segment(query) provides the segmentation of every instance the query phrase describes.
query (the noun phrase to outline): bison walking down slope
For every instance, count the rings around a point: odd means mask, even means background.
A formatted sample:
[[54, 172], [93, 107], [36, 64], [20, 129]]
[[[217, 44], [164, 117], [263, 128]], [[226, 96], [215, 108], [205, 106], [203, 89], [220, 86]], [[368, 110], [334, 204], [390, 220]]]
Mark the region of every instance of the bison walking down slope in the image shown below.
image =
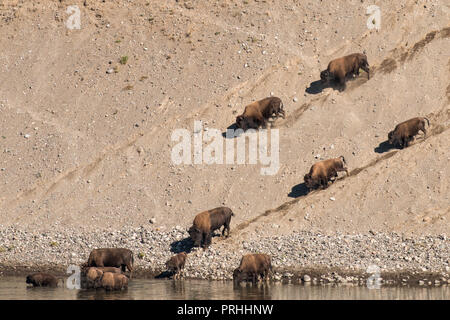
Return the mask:
[[311, 168], [308, 174], [304, 176], [305, 185], [307, 186], [309, 190], [313, 189], [317, 187], [321, 187], [324, 189], [328, 187], [328, 183], [331, 179], [337, 177], [339, 171], [344, 171], [348, 174], [348, 169], [345, 167], [346, 163], [344, 156], [339, 156], [341, 157], [326, 160], [315, 163]]
[[359, 70], [360, 68], [367, 72], [368, 79], [370, 79], [369, 65], [367, 59], [367, 55], [360, 53], [355, 53], [330, 61], [326, 70], [322, 71], [320, 75], [322, 83], [326, 83], [332, 80], [336, 80], [341, 86], [341, 90], [345, 89], [345, 82], [346, 76], [350, 74], [359, 75]]
[[233, 275], [233, 280], [237, 283], [250, 280], [254, 283], [258, 281], [258, 276], [260, 276], [262, 280], [267, 280], [270, 272], [272, 271], [271, 257], [266, 254], [247, 254], [242, 257], [239, 267], [234, 270]]
[[219, 207], [217, 208], [202, 212], [196, 215], [194, 219], [192, 227], [188, 231], [190, 236], [193, 241], [195, 246], [202, 246], [206, 249], [211, 243], [212, 232], [218, 229], [223, 225], [222, 236], [225, 236], [225, 231], [227, 231], [227, 236], [229, 236], [230, 231], [230, 227], [231, 217], [235, 215], [230, 208], [226, 207]]
[[261, 127], [266, 128], [268, 119], [272, 117], [277, 118], [281, 115], [285, 119], [285, 112], [283, 109], [283, 104], [280, 98], [276, 97], [268, 97], [261, 100], [252, 103], [246, 106], [243, 114], [239, 115], [236, 119], [236, 123], [237, 127], [243, 129], [244, 131], [248, 129], [259, 129], [260, 125]]
[[396, 126], [394, 130], [389, 132], [388, 136], [388, 140], [390, 144], [394, 146], [398, 146], [402, 148], [408, 147], [410, 142], [414, 139], [414, 136], [418, 134], [419, 131], [422, 131], [426, 136], [425, 120], [430, 127], [430, 123], [428, 119], [424, 117], [416, 117], [411, 119], [410, 119], [401, 123]]

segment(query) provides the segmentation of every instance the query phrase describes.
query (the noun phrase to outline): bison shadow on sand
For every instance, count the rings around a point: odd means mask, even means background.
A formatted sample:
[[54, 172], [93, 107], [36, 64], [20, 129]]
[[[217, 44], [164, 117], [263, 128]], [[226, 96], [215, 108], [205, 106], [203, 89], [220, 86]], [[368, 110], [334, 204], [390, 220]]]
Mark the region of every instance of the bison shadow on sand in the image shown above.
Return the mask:
[[[184, 239], [175, 241], [170, 244], [170, 251], [177, 254], [183, 252], [190, 253], [194, 247], [194, 242], [189, 236], [185, 238]], [[213, 237], [220, 237], [221, 235], [220, 233], [216, 233], [216, 231], [215, 231], [210, 235]]]
[[[344, 91], [342, 87], [337, 80], [332, 80], [328, 82], [324, 83], [320, 80], [316, 80], [316, 81], [311, 82], [309, 87], [305, 89], [305, 92], [309, 94], [317, 94], [321, 93], [324, 89], [331, 88], [335, 90], [342, 91]], [[353, 81], [361, 77], [362, 76], [359, 76], [347, 75], [345, 79], [346, 83], [348, 81]]]
[[231, 124], [228, 128], [227, 126], [227, 130], [233, 130], [233, 135], [230, 137], [227, 136], [227, 131], [223, 132], [222, 134], [223, 138], [229, 139], [233, 139], [240, 136], [240, 133], [239, 135], [235, 135], [236, 130], [239, 129], [239, 128], [236, 123]]
[[301, 183], [292, 187], [291, 191], [288, 195], [288, 197], [295, 198], [301, 197], [307, 195], [309, 191], [308, 188], [304, 182], [302, 183]]
[[381, 154], [389, 151], [395, 149], [397, 150], [401, 148], [391, 145], [387, 140], [382, 142], [374, 149], [375, 152]]

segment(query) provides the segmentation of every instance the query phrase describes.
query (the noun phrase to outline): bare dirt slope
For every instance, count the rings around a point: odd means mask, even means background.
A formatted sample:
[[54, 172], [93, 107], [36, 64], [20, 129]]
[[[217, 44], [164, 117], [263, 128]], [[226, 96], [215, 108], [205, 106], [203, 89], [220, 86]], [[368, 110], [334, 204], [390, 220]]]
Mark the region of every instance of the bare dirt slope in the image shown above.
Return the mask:
[[[189, 226], [197, 212], [223, 205], [231, 207], [236, 214], [232, 223], [233, 237], [240, 235], [287, 233], [293, 230], [357, 233], [372, 231], [392, 231], [422, 234], [449, 234], [450, 206], [450, 56], [450, 9], [447, 1], [374, 1], [381, 9], [381, 30], [369, 30], [366, 25], [367, 1], [174, 1], [31, 1], [7, 0], [0, 3], [0, 197], [0, 224], [44, 230], [58, 226], [92, 229], [147, 225], [152, 217], [156, 226]], [[171, 160], [173, 129], [184, 128], [193, 133], [194, 120], [203, 120], [209, 127], [225, 131], [249, 102], [268, 96], [272, 93], [284, 101], [287, 117], [274, 122], [280, 133], [280, 169], [276, 175], [261, 176], [260, 165], [174, 165]], [[332, 59], [365, 49], [372, 71], [370, 81], [364, 72], [348, 84], [344, 93], [329, 87], [318, 91], [319, 74]], [[325, 190], [305, 195], [303, 176], [317, 160], [345, 155], [351, 173]], [[425, 141], [422, 136], [407, 150], [388, 150], [383, 142], [396, 124], [416, 116], [427, 116], [432, 122]], [[81, 11], [81, 30], [70, 30], [65, 27], [67, 5], [77, 4]], [[129, 56], [126, 65], [118, 63], [121, 56]]]

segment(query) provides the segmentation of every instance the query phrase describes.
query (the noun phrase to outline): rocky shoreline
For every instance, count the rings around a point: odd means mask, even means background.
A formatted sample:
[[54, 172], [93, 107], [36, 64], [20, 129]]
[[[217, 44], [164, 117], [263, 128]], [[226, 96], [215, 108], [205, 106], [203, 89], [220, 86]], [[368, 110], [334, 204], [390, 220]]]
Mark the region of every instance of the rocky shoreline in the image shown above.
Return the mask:
[[0, 228], [0, 275], [7, 276], [15, 275], [19, 276], [38, 271], [49, 271], [62, 276], [70, 276], [66, 272], [69, 265], [80, 265], [86, 261], [92, 249], [100, 247], [124, 247], [134, 251], [135, 267], [133, 278], [152, 278], [164, 275], [166, 261], [177, 252], [186, 251], [188, 256], [185, 268], [185, 278], [215, 280], [231, 280], [233, 271], [238, 265], [243, 254], [260, 252], [271, 254], [274, 272], [272, 281], [276, 281], [317, 285], [329, 283], [367, 285], [367, 279], [377, 277], [376, 271], [379, 271], [381, 285], [403, 285], [438, 286], [450, 284], [450, 240], [445, 235], [431, 236], [407, 236], [394, 233], [375, 233], [351, 235], [343, 234], [328, 235], [302, 231], [283, 236], [262, 236], [245, 241], [232, 233], [230, 238], [213, 237], [213, 245], [207, 250], [193, 248], [185, 228], [178, 226], [168, 230], [164, 230], [151, 226], [137, 228], [125, 228], [119, 231], [99, 231], [95, 233], [81, 230], [53, 228], [46, 232], [28, 231], [10, 227]]

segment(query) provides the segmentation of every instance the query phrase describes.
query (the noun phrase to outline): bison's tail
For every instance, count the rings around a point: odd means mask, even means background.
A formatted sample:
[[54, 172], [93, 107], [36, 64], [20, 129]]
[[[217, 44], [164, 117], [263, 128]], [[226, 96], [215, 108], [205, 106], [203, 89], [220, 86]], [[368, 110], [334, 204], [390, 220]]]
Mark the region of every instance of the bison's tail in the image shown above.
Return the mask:
[[425, 121], [426, 120], [428, 124], [428, 126], [430, 126], [430, 122], [428, 118], [424, 117]]

